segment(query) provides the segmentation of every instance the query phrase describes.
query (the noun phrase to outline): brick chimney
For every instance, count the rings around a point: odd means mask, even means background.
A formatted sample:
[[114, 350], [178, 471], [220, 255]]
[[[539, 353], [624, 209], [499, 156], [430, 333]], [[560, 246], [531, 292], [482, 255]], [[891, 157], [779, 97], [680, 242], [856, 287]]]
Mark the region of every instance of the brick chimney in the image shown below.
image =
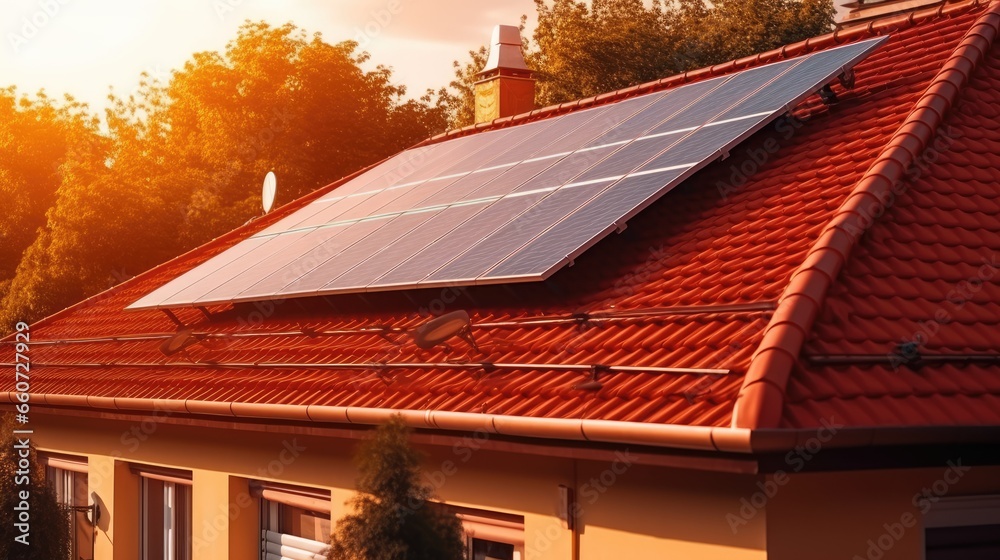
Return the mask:
[[475, 122], [479, 123], [534, 110], [535, 81], [532, 77], [532, 73], [525, 63], [521, 48], [521, 39], [518, 26], [498, 25], [493, 30], [489, 56], [485, 66], [477, 75], [478, 81], [474, 83], [475, 101]]

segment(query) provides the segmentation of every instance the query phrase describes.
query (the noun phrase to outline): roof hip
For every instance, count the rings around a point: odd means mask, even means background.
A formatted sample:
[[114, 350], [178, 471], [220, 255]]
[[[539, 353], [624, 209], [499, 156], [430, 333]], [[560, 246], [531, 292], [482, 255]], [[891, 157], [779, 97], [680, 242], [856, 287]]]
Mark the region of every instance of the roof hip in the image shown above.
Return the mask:
[[886, 209], [886, 200], [898, 184], [904, 180], [907, 169], [925, 150], [967, 81], [988, 52], [1000, 31], [1000, 0], [994, 0], [970, 28], [917, 101], [909, 114], [833, 216], [792, 276], [765, 331], [760, 345], [753, 356], [733, 410], [732, 427], [754, 429], [778, 428], [782, 418], [786, 386], [804, 343], [824, 303], [828, 290], [849, 258], [860, 237]]

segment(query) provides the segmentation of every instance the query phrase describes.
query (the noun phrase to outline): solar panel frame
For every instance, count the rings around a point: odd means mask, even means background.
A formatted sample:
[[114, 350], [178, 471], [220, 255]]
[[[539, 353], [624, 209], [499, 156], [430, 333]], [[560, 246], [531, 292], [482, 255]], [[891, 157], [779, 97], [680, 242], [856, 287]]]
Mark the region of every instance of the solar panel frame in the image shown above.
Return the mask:
[[[554, 119], [486, 132], [402, 152], [306, 206], [137, 300], [127, 308], [175, 307], [327, 293], [374, 291], [390, 289], [544, 280], [664, 194], [794, 106], [878, 47], [887, 38], [878, 38], [826, 50], [737, 73], [570, 114], [566, 121]], [[345, 268], [329, 279], [322, 264], [302, 274], [316, 278], [299, 291], [285, 291], [274, 276], [291, 265], [270, 257], [288, 242], [275, 237], [320, 238], [329, 234], [341, 251], [323, 262], [345, 263]], [[586, 222], [587, 216], [610, 216], [621, 210], [600, 207], [601, 202], [628, 195], [620, 189], [641, 183], [645, 191], [630, 193], [641, 200], [607, 225]], [[556, 203], [563, 197], [577, 203], [566, 186], [584, 178], [591, 187], [587, 200], [569, 211]], [[443, 234], [442, 221], [420, 238], [426, 223], [466, 205], [460, 214], [467, 218]], [[226, 295], [219, 289], [243, 274], [255, 279], [250, 288]], [[324, 243], [316, 247], [289, 243], [298, 255], [289, 259], [292, 265], [323, 249]], [[388, 250], [401, 238], [400, 254], [414, 253], [378, 275], [378, 262], [387, 265], [397, 256]], [[239, 269], [232, 279], [198, 297], [174, 297], [193, 293]], [[689, 100], [682, 110], [670, 112], [670, 97]], [[506, 240], [499, 232], [517, 230], [517, 220], [524, 218], [518, 235]], [[334, 230], [355, 232], [356, 239], [332, 235]], [[446, 270], [465, 270], [465, 278], [450, 277]], [[431, 259], [435, 250], [443, 251], [451, 260]], [[578, 231], [585, 239], [567, 240], [566, 234]], [[431, 208], [420, 206], [427, 200], [445, 201]], [[406, 170], [415, 155], [425, 162]], [[481, 185], [467, 178], [486, 173]], [[614, 124], [601, 133], [602, 117]], [[670, 115], [654, 124], [648, 115]], [[666, 146], [651, 157], [653, 143]], [[349, 223], [337, 222], [337, 217], [355, 219]], [[529, 178], [518, 183], [518, 170]], [[478, 257], [462, 265], [465, 255]], [[633, 137], [617, 141], [618, 133]], [[491, 146], [504, 146], [489, 155]], [[550, 206], [560, 211], [543, 214]], [[372, 214], [385, 208], [389, 215]], [[378, 240], [382, 246], [363, 246]], [[277, 269], [260, 278], [253, 275]], [[632, 170], [618, 174], [637, 161]], [[471, 235], [492, 228], [486, 235]], [[364, 287], [365, 277], [375, 277]], [[635, 136], [643, 125], [644, 136]]]

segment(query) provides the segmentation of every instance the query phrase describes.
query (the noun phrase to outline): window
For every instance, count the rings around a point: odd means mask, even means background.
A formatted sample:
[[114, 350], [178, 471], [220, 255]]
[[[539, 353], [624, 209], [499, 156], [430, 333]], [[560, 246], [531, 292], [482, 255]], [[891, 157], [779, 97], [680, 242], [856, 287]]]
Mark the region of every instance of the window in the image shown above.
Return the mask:
[[446, 507], [456, 515], [462, 523], [466, 536], [468, 555], [469, 560], [522, 560], [524, 553], [524, 516], [492, 512], [470, 508], [447, 505]]
[[51, 453], [39, 453], [41, 461], [45, 466], [46, 482], [55, 494], [58, 502], [62, 506], [70, 513], [71, 548], [69, 557], [74, 560], [89, 560], [93, 559], [94, 528], [87, 516], [88, 495], [88, 461], [86, 457], [81, 457]]
[[251, 482], [251, 488], [255, 496], [261, 500], [261, 539], [260, 556], [261, 560], [280, 557], [324, 559], [323, 551], [328, 547], [331, 529], [331, 500], [329, 491], [267, 482]]
[[989, 560], [1000, 558], [1000, 496], [970, 496], [968, 497], [943, 498], [932, 505], [925, 515], [925, 560]]
[[142, 560], [190, 560], [192, 551], [191, 524], [192, 509], [191, 496], [191, 472], [141, 465], [132, 465], [132, 471], [141, 477], [141, 506], [140, 511]]

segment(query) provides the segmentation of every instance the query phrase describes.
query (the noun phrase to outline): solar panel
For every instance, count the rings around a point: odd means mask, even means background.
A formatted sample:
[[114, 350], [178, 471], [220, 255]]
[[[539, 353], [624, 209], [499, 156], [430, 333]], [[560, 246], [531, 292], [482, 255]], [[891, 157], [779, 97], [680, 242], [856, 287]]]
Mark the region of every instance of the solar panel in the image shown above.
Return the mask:
[[860, 42], [541, 121], [475, 134], [401, 152], [133, 303], [129, 308], [173, 307], [301, 296], [437, 286], [544, 280], [560, 269], [664, 194], [863, 59], [886, 39], [882, 38]]

